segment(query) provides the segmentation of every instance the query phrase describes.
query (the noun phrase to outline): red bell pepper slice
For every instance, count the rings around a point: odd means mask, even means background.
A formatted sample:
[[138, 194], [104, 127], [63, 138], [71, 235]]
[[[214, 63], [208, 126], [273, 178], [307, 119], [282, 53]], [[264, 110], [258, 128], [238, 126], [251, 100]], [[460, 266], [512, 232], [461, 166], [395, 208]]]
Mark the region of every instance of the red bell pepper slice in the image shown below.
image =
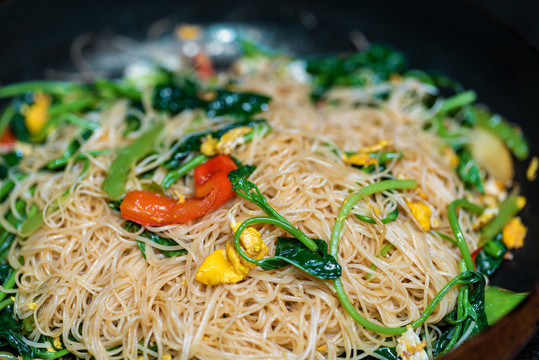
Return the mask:
[[7, 127], [0, 138], [0, 151], [5, 152], [13, 150], [14, 147], [17, 140], [16, 136], [13, 133], [9, 127]]
[[183, 223], [203, 215], [219, 207], [234, 197], [235, 193], [228, 178], [228, 173], [237, 168], [233, 160], [225, 155], [218, 155], [194, 169], [195, 191], [195, 196], [182, 202], [167, 196], [142, 190], [129, 192], [124, 198], [120, 206], [122, 217], [147, 226], [160, 226], [170, 224]]

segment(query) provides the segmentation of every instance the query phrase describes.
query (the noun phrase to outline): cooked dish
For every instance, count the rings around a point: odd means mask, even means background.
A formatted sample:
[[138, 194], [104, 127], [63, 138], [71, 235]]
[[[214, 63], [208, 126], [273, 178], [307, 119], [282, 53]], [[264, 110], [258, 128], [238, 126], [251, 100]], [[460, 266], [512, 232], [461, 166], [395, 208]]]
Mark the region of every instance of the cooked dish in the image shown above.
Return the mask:
[[[529, 150], [520, 130], [476, 102], [476, 94], [443, 75], [408, 69], [403, 54], [377, 43], [358, 53], [299, 59], [243, 41], [243, 56], [226, 72], [216, 72], [210, 57], [202, 52], [184, 58], [178, 67], [134, 63], [120, 80], [97, 79], [91, 83], [41, 81], [1, 86], [0, 98], [11, 98], [0, 121], [2, 131], [0, 269], [0, 356], [9, 359], [58, 358], [66, 356], [103, 359], [226, 359], [230, 358], [279, 359], [349, 358], [424, 359], [441, 356], [505, 315], [525, 296], [487, 285], [489, 276], [523, 244], [526, 228], [517, 215], [526, 202], [513, 179], [513, 159], [526, 160]], [[196, 29], [185, 27], [179, 33], [191, 38]]]

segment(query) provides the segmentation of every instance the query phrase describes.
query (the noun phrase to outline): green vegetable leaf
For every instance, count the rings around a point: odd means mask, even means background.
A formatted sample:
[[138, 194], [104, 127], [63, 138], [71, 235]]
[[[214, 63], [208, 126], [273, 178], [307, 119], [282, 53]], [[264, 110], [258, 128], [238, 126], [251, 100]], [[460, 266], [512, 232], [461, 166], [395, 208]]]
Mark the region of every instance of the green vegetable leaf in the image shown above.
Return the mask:
[[33, 348], [26, 344], [22, 339], [21, 330], [22, 332], [22, 324], [15, 316], [12, 304], [9, 305], [0, 312], [0, 324], [3, 324], [0, 328], [0, 341], [4, 341], [8, 343], [17, 350], [24, 360], [32, 360], [34, 357], [34, 352]]
[[290, 264], [297, 267], [311, 275], [321, 279], [332, 279], [340, 277], [342, 269], [334, 257], [327, 252], [328, 246], [325, 241], [318, 239], [311, 239], [318, 245], [318, 252], [313, 252], [295, 238], [285, 237], [279, 237], [276, 244], [275, 257], [263, 259], [259, 264], [264, 270], [271, 270], [280, 268]]
[[470, 188], [474, 188], [482, 194], [484, 194], [483, 181], [480, 168], [467, 151], [462, 151], [459, 157], [459, 162], [457, 170], [458, 175], [461, 180]]
[[477, 271], [483, 274], [488, 277], [494, 273], [500, 266], [503, 262], [505, 253], [506, 253], [507, 249], [501, 238], [501, 232], [496, 238], [490, 241], [480, 250], [475, 259], [475, 264]]
[[67, 164], [70, 158], [78, 151], [82, 144], [82, 142], [90, 138], [94, 131], [88, 130], [83, 130], [80, 134], [80, 136], [75, 138], [68, 146], [65, 150], [62, 157], [51, 161], [47, 164], [47, 168], [51, 170], [59, 170], [64, 168]]
[[[140, 235], [160, 245], [169, 246], [177, 246], [178, 244], [172, 239], [163, 237], [147, 230], [144, 230]], [[161, 250], [163, 254], [167, 257], [174, 257], [188, 253], [186, 249], [180, 249], [178, 250]], [[141, 226], [136, 223], [131, 221], [127, 221], [124, 225], [125, 229], [130, 232], [136, 232], [140, 230]], [[145, 248], [146, 243], [138, 240], [137, 244], [143, 254], [144, 258], [146, 258]]]
[[485, 289], [485, 311], [487, 319], [489, 325], [492, 325], [506, 315], [517, 306], [527, 297], [528, 293], [516, 293], [494, 286], [487, 286]]
[[177, 114], [185, 110], [199, 108], [202, 104], [201, 100], [197, 97], [198, 85], [193, 81], [187, 79], [183, 81], [182, 87], [169, 84], [167, 85], [159, 85], [154, 88], [152, 105], [156, 110], [165, 111], [172, 114]]
[[397, 355], [395, 347], [381, 347], [376, 350], [373, 352], [377, 354], [379, 359], [386, 360], [401, 360], [401, 358]]
[[238, 118], [249, 118], [258, 113], [268, 110], [268, 104], [271, 98], [263, 95], [249, 92], [241, 93], [222, 89], [217, 91], [217, 95], [215, 99], [205, 104], [205, 108], [209, 117], [216, 117], [228, 115]]
[[308, 60], [306, 69], [312, 76], [312, 83], [314, 87], [311, 97], [315, 101], [323, 97], [328, 90], [335, 85], [348, 86], [356, 86], [360, 87], [365, 85], [365, 79], [363, 75], [366, 72], [372, 74], [375, 82], [378, 83], [387, 80], [392, 73], [400, 73], [406, 69], [406, 59], [403, 54], [383, 45], [377, 44], [373, 44], [367, 50], [348, 55], [327, 56]]

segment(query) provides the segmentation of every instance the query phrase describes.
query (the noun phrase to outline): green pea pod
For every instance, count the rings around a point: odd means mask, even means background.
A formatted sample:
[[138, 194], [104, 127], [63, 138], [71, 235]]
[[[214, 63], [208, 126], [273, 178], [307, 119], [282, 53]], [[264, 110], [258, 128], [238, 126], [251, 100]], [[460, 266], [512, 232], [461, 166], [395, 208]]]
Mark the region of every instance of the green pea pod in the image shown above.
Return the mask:
[[483, 227], [481, 231], [481, 237], [478, 246], [482, 246], [492, 239], [496, 235], [503, 230], [503, 228], [520, 210], [518, 203], [518, 195], [512, 194], [503, 202], [499, 209], [497, 216]]
[[158, 123], [154, 125], [147, 130], [134, 142], [119, 151], [117, 156], [112, 163], [109, 171], [103, 183], [103, 189], [111, 200], [119, 200], [125, 195], [125, 184], [132, 168], [135, 164], [145, 156], [152, 152], [156, 143], [164, 128], [163, 124]]
[[527, 297], [528, 293], [516, 293], [494, 286], [487, 286], [485, 289], [485, 311], [487, 319], [489, 325], [492, 325], [502, 318], [517, 306], [519, 305], [522, 300]]
[[521, 131], [517, 128], [513, 126], [499, 115], [497, 114], [492, 114], [485, 110], [474, 106], [472, 110], [476, 124], [481, 127], [490, 131], [505, 142], [505, 144], [512, 152], [516, 158], [522, 161], [526, 159], [529, 155], [529, 147]]

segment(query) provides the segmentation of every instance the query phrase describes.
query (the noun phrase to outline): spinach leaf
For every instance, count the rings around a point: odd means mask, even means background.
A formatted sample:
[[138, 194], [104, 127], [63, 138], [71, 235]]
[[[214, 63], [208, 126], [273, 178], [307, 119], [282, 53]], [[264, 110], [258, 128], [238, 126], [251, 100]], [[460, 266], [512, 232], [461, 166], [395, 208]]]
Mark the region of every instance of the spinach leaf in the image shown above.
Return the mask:
[[381, 44], [373, 44], [367, 50], [348, 55], [329, 56], [307, 60], [306, 71], [312, 75], [312, 82], [314, 87], [311, 97], [315, 101], [323, 97], [328, 90], [335, 85], [348, 86], [356, 86], [360, 87], [365, 85], [365, 79], [361, 73], [366, 71], [374, 74], [374, 81], [377, 83], [387, 80], [392, 73], [400, 73], [406, 69], [406, 59], [403, 54]]
[[34, 357], [34, 350], [22, 340], [22, 336], [21, 334], [23, 326], [21, 321], [16, 318], [14, 312], [12, 305], [9, 305], [0, 312], [0, 329], [0, 341], [6, 342], [8, 343], [17, 350], [24, 360], [32, 360]]
[[494, 273], [500, 266], [504, 260], [504, 256], [507, 250], [505, 245], [502, 240], [501, 232], [496, 238], [490, 241], [481, 249], [477, 255], [475, 260], [475, 264], [477, 271], [488, 277]]
[[469, 188], [474, 188], [482, 194], [484, 194], [483, 181], [480, 168], [477, 164], [473, 159], [468, 151], [461, 151], [459, 158], [459, 163], [457, 169], [457, 173], [459, 177], [465, 184]]
[[489, 325], [492, 325], [502, 318], [517, 306], [527, 297], [528, 293], [516, 293], [494, 286], [487, 286], [485, 289], [485, 311], [487, 319]]
[[193, 81], [186, 79], [181, 86], [176, 86], [171, 84], [155, 86], [153, 92], [152, 102], [154, 109], [167, 112], [171, 114], [177, 114], [185, 110], [199, 108], [202, 104], [201, 100], [197, 97], [198, 85]]
[[[151, 240], [156, 243], [160, 245], [169, 246], [177, 246], [178, 244], [172, 239], [163, 237], [147, 230], [145, 230], [139, 235]], [[186, 249], [180, 249], [178, 250], [161, 250], [163, 254], [167, 257], [174, 257], [188, 253]], [[127, 221], [124, 226], [125, 229], [130, 232], [136, 232], [140, 230], [141, 226], [136, 223], [131, 221]], [[146, 258], [145, 248], [146, 244], [141, 241], [137, 242], [139, 248], [143, 254], [144, 258]]]
[[17, 166], [19, 164], [23, 157], [23, 155], [22, 151], [14, 151], [9, 153], [1, 154], [0, 157], [0, 179], [4, 180], [8, 176], [8, 172], [10, 168]]
[[397, 355], [395, 347], [381, 347], [376, 350], [373, 352], [377, 354], [380, 359], [385, 360], [401, 360], [401, 358]]
[[182, 142], [176, 150], [171, 156], [163, 165], [167, 169], [172, 170], [180, 167], [183, 159], [193, 151], [199, 151], [202, 143], [202, 139], [207, 136], [210, 135], [215, 138], [219, 139], [227, 132], [235, 128], [244, 126], [254, 128], [261, 125], [268, 125], [265, 119], [258, 119], [256, 120], [242, 120], [229, 123], [216, 129], [212, 129], [204, 131], [198, 132], [195, 134], [191, 135], [184, 140]]
[[249, 118], [258, 113], [267, 110], [270, 97], [259, 94], [248, 92], [235, 92], [223, 89], [217, 90], [216, 98], [204, 105], [204, 107], [209, 118], [227, 115], [239, 118]]
[[328, 246], [325, 241], [318, 239], [311, 239], [318, 245], [318, 252], [313, 252], [295, 238], [285, 237], [279, 237], [276, 244], [275, 256], [271, 258], [267, 258], [262, 260], [259, 265], [265, 270], [271, 270], [280, 268], [290, 264], [297, 267], [311, 275], [321, 279], [332, 279], [340, 277], [342, 269], [335, 258], [327, 252]]

